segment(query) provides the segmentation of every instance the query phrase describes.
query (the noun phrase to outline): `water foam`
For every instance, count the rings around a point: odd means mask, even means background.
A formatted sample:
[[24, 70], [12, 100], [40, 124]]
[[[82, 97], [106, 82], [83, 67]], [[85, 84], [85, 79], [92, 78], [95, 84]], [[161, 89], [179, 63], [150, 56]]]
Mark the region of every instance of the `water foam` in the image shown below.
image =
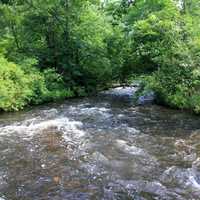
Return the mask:
[[186, 189], [191, 189], [196, 191], [196, 190], [200, 192], [200, 185], [197, 180], [198, 180], [198, 178], [195, 170], [191, 168], [185, 169], [181, 169], [175, 166], [171, 166], [173, 167], [168, 168], [163, 174], [161, 178], [162, 182], [167, 183], [175, 183], [181, 187], [181, 188], [185, 190]]
[[20, 136], [24, 138], [30, 138], [36, 134], [41, 133], [44, 131], [52, 128], [63, 133], [63, 138], [66, 140], [77, 139], [84, 136], [85, 132], [81, 129], [83, 125], [82, 122], [78, 121], [72, 121], [70, 120], [66, 117], [59, 117], [61, 118], [57, 118], [40, 122], [36, 121], [39, 120], [34, 118], [27, 121], [21, 124], [14, 124], [6, 126], [0, 128], [0, 135], [9, 135], [14, 134]]

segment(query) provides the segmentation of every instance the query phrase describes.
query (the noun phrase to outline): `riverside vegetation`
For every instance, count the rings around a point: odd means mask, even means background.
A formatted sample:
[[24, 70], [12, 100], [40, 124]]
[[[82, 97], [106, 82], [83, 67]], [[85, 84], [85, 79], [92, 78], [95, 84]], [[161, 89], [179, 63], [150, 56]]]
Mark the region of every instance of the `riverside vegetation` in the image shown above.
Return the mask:
[[175, 108], [187, 109], [200, 114], [200, 2], [196, 0], [113, 0], [107, 1], [91, 0], [0, 0], [0, 110], [7, 111], [19, 110], [25, 106], [63, 99], [69, 97], [90, 95], [108, 87], [117, 82], [124, 83], [135, 77], [144, 76], [144, 91], [152, 90], [156, 92], [158, 102]]

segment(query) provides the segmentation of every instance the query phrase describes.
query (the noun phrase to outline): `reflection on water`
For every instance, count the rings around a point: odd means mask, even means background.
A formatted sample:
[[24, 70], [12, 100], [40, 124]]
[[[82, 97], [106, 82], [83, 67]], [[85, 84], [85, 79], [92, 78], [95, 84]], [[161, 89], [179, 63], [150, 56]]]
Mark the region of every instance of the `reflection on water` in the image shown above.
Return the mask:
[[0, 119], [0, 200], [89, 200], [126, 200], [130, 199], [139, 200], [150, 200], [154, 199], [171, 200], [196, 200], [200, 199], [200, 130], [200, 119], [187, 113], [183, 113], [156, 106], [137, 107], [121, 103], [114, 102], [100, 98], [93, 99], [71, 100], [59, 105], [53, 104], [46, 106], [42, 106], [15, 114], [1, 114]]

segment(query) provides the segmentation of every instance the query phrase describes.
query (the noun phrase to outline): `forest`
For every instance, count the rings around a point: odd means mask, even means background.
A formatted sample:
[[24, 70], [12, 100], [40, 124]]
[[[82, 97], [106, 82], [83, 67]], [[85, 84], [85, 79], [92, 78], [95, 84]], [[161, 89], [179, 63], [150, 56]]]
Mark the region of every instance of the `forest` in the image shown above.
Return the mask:
[[200, 0], [0, 0], [0, 200], [200, 200]]
[[156, 93], [157, 103], [175, 108], [188, 110], [200, 114], [200, 0], [194, 0], [79, 0], [0, 0], [0, 111], [17, 111], [28, 105], [35, 105], [47, 102], [56, 101], [72, 97], [80, 97], [92, 95], [111, 86], [116, 83], [125, 84], [129, 83], [136, 79], [141, 81], [143, 86], [142, 93], [152, 90]]

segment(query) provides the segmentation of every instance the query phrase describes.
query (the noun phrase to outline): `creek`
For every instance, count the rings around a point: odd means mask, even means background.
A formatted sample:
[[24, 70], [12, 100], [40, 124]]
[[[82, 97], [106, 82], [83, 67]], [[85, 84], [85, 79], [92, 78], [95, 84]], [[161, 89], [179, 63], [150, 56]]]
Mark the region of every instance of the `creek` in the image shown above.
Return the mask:
[[53, 103], [14, 113], [5, 113], [0, 115], [0, 200], [100, 200], [184, 200], [200, 200], [200, 130], [200, 118], [191, 114], [154, 105], [136, 106], [116, 98], [106, 98], [102, 95], [97, 97], [68, 100], [62, 103]]

